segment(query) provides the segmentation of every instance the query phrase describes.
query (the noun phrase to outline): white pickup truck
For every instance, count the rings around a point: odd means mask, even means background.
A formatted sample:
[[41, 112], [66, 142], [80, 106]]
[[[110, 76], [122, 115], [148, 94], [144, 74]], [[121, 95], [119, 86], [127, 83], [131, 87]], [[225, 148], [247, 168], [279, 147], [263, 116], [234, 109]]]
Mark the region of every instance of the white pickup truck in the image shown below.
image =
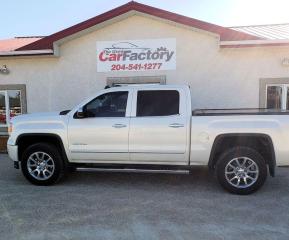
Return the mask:
[[81, 103], [72, 110], [55, 113], [40, 113], [23, 115], [13, 118], [10, 127], [10, 136], [7, 144], [9, 155], [18, 169], [20, 164], [24, 176], [31, 182], [39, 185], [49, 185], [55, 183], [69, 168], [86, 167], [132, 169], [184, 169], [188, 170], [197, 165], [205, 165], [216, 172], [217, 179], [224, 188], [232, 193], [247, 194], [254, 192], [262, 186], [267, 177], [267, 172], [274, 177], [276, 166], [289, 165], [289, 113], [265, 109], [198, 110], [192, 111], [190, 90], [188, 86], [180, 85], [134, 85], [104, 89]]

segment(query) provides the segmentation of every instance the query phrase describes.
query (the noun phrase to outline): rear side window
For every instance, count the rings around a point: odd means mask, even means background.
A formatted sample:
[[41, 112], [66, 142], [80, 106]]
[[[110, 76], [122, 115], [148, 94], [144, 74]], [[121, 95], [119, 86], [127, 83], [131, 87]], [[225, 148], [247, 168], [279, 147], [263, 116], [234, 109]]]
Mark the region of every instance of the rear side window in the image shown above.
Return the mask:
[[150, 91], [138, 91], [137, 102], [137, 114], [135, 114], [139, 117], [144, 116], [166, 116], [179, 114], [179, 103], [180, 101], [179, 96], [179, 92], [175, 90], [154, 90]]

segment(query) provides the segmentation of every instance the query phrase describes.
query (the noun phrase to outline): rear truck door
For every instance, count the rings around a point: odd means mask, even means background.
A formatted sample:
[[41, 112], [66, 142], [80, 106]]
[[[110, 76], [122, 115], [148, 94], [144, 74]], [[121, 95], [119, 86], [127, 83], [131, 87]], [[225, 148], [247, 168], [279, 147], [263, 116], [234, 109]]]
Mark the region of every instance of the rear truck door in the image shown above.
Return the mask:
[[115, 90], [101, 94], [83, 106], [85, 117], [83, 118], [77, 118], [76, 113], [71, 115], [70, 118], [68, 128], [68, 136], [70, 156], [73, 162], [99, 162], [97, 163], [125, 162], [129, 161], [128, 144], [128, 139], [130, 119], [129, 115], [131, 110], [131, 104], [132, 92], [128, 90]]
[[171, 88], [163, 88], [143, 89], [136, 89], [133, 94], [132, 113], [129, 136], [129, 144], [130, 160], [133, 162], [145, 164], [156, 164], [187, 165], [189, 157], [190, 118], [186, 105], [185, 91], [181, 88], [179, 89]]

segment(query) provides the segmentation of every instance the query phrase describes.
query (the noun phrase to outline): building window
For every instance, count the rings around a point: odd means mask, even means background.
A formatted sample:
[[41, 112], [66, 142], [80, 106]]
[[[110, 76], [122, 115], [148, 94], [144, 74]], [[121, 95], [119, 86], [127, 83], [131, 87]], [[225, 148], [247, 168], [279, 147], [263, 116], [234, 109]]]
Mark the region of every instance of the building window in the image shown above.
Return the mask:
[[0, 90], [0, 125], [5, 126], [9, 124], [11, 118], [18, 115], [22, 114], [21, 94], [21, 90]]
[[274, 109], [287, 110], [289, 109], [289, 84], [267, 84], [266, 87], [266, 108]]

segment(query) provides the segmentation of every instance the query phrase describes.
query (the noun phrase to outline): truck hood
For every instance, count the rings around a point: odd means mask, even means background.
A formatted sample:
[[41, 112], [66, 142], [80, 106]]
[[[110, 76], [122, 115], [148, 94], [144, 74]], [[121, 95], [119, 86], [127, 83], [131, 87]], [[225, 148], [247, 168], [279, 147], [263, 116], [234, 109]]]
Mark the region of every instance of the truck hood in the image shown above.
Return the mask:
[[60, 115], [59, 112], [40, 112], [42, 113], [38, 113], [26, 114], [20, 115], [12, 118], [11, 121], [14, 124], [28, 122], [45, 122], [50, 121], [48, 122], [55, 121], [64, 121], [62, 120], [66, 119], [66, 115]]

